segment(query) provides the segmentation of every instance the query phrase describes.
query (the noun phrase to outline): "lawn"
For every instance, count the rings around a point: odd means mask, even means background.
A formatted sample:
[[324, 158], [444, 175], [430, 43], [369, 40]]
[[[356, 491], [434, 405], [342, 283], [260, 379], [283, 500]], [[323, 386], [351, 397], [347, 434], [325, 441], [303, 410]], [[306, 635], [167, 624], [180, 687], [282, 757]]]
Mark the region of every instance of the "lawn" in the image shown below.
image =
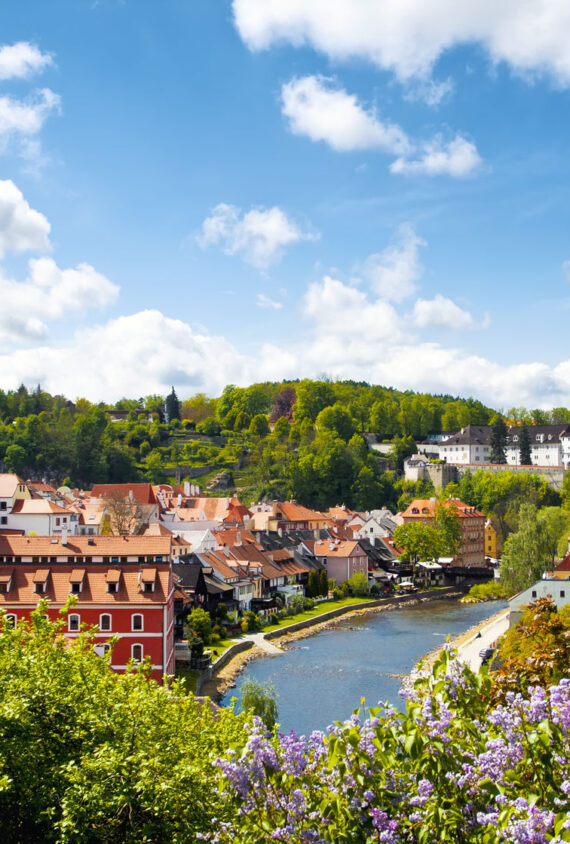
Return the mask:
[[281, 619], [279, 623], [264, 626], [261, 632], [265, 633], [280, 629], [292, 624], [311, 619], [340, 608], [347, 607], [357, 604], [361, 604], [369, 600], [377, 600], [355, 597], [324, 602], [319, 604], [312, 610], [307, 610], [292, 616], [287, 616]]
[[206, 653], [208, 651], [212, 652], [212, 660], [214, 661], [217, 657], [213, 655], [213, 651], [217, 651], [219, 657], [227, 648], [236, 643], [239, 639], [226, 638], [228, 639], [222, 639], [218, 642], [210, 645], [205, 646], [204, 652]]

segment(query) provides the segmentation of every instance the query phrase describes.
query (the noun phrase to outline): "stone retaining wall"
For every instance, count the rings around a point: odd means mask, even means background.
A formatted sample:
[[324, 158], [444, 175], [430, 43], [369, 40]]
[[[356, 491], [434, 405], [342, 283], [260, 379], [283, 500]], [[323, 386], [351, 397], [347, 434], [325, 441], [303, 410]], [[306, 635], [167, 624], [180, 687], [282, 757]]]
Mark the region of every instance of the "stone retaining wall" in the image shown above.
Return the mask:
[[457, 594], [457, 587], [452, 586], [434, 590], [420, 591], [404, 595], [400, 595], [373, 601], [368, 601], [339, 608], [312, 618], [291, 624], [265, 634], [267, 640], [281, 637], [289, 633], [294, 632], [314, 626], [336, 618], [353, 611], [374, 608], [382, 606], [403, 604], [412, 601], [423, 599], [435, 600], [435, 599], [448, 597], [452, 594]]

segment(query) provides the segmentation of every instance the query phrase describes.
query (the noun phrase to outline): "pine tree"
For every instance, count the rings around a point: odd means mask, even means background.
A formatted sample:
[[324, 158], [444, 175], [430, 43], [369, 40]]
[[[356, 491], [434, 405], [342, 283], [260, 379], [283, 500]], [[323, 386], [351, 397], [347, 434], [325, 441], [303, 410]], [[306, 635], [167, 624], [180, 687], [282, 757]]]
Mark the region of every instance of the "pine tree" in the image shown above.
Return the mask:
[[507, 460], [505, 450], [507, 439], [507, 427], [503, 419], [498, 415], [491, 426], [490, 438], [489, 443], [490, 443], [491, 451], [489, 459], [490, 463], [499, 464], [506, 464]]
[[175, 391], [174, 387], [172, 387], [172, 391], [166, 398], [165, 406], [167, 421], [170, 422], [174, 419], [180, 419], [180, 403]]
[[322, 569], [320, 573], [320, 594], [325, 597], [328, 597], [328, 577], [326, 569]]
[[521, 428], [519, 437], [520, 447], [520, 465], [531, 465], [532, 463], [530, 443], [529, 433], [527, 428], [524, 424]]

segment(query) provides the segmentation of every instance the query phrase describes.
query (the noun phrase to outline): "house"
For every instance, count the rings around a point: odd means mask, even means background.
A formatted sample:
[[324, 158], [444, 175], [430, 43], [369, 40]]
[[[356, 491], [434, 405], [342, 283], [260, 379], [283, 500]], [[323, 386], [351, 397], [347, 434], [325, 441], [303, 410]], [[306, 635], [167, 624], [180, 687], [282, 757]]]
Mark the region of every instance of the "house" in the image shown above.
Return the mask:
[[15, 474], [9, 473], [4, 473], [0, 475], [0, 531], [4, 528], [9, 528], [8, 523], [8, 517], [17, 501], [24, 499], [31, 499], [32, 495], [24, 481]]
[[458, 499], [450, 499], [439, 502], [434, 498], [428, 499], [415, 499], [401, 515], [404, 524], [416, 522], [427, 524], [433, 524], [435, 520], [438, 506], [455, 507], [459, 520], [461, 531], [461, 546], [454, 559], [454, 565], [462, 567], [479, 567], [484, 565], [485, 549], [485, 526], [486, 518], [484, 514]]
[[424, 587], [435, 586], [444, 586], [445, 577], [443, 568], [440, 563], [432, 561], [423, 561], [417, 563], [414, 570], [414, 580], [416, 584]]
[[368, 579], [368, 556], [358, 541], [352, 540], [348, 541], [334, 540], [315, 540], [314, 545], [314, 554], [326, 567], [328, 579], [333, 579], [339, 584], [349, 579], [356, 573], [363, 573]]
[[370, 511], [360, 528], [350, 522], [348, 527], [352, 527], [354, 538], [362, 539], [379, 538], [384, 538], [392, 536], [397, 526], [394, 516], [387, 508]]
[[104, 499], [116, 497], [122, 499], [129, 499], [141, 505], [157, 505], [157, 500], [152, 485], [148, 483], [125, 483], [123, 484], [94, 484], [91, 490], [91, 497]]
[[47, 499], [39, 498], [28, 499], [24, 498], [15, 501], [13, 508], [7, 519], [7, 528], [14, 530], [21, 531], [26, 534], [34, 534], [46, 536], [61, 536], [65, 532], [72, 536], [78, 532], [80, 516], [73, 508], [64, 508]]
[[490, 426], [469, 425], [439, 443], [439, 457], [449, 463], [461, 464], [480, 463], [488, 463], [491, 451], [490, 441]]
[[[559, 610], [570, 602], [570, 582], [566, 582], [557, 578], [552, 580], [548, 578], [536, 582], [532, 585], [511, 598], [508, 602], [509, 606], [509, 627], [516, 626], [520, 620], [527, 606], [538, 599], [549, 598], [555, 603], [557, 610]], [[568, 578], [570, 581], [570, 571]]]
[[174, 599], [172, 575], [168, 564], [132, 565], [111, 566], [80, 563], [66, 564], [25, 563], [14, 565], [3, 563], [0, 567], [0, 607], [14, 625], [21, 619], [27, 619], [42, 599], [48, 600], [47, 615], [55, 620], [71, 595], [76, 600], [67, 613], [65, 638], [76, 638], [83, 629], [97, 626], [95, 651], [103, 655], [112, 637], [117, 639], [111, 658], [111, 668], [123, 673], [130, 661], [141, 662], [148, 657], [152, 667], [152, 677], [160, 682], [164, 674], [174, 674]]
[[491, 519], [488, 519], [485, 524], [485, 556], [490, 558], [493, 560], [497, 560], [502, 552], [502, 543], [501, 538]]
[[312, 530], [327, 527], [330, 521], [329, 517], [325, 514], [305, 507], [293, 500], [288, 502], [272, 502], [273, 508], [272, 516], [268, 522], [268, 530], [304, 530]]
[[[532, 464], [539, 466], [562, 466], [566, 469], [570, 463], [570, 426], [559, 424], [551, 425], [527, 426]], [[520, 427], [509, 427], [505, 451], [508, 465], [520, 465]]]

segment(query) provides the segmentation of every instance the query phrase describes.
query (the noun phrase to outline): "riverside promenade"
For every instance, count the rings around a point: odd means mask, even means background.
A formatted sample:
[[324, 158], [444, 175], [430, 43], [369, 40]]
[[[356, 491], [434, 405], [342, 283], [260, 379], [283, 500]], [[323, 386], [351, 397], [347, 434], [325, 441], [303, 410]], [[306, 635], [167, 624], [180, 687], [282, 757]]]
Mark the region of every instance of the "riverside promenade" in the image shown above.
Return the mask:
[[482, 662], [479, 652], [484, 648], [488, 648], [495, 647], [498, 640], [507, 630], [509, 625], [509, 609], [502, 611], [480, 627], [467, 641], [457, 646], [458, 658], [467, 665], [475, 672], [479, 672]]

